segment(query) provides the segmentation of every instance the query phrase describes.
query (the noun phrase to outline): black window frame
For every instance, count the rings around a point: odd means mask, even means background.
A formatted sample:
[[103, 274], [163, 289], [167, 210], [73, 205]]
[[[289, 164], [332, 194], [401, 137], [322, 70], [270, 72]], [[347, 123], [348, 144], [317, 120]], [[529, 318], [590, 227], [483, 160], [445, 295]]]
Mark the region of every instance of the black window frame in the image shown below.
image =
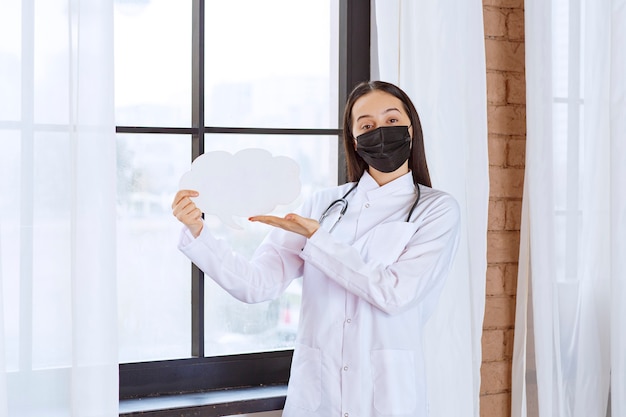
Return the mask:
[[[204, 357], [204, 278], [202, 272], [193, 265], [191, 274], [192, 284], [192, 350], [190, 358], [145, 362], [125, 363], [119, 364], [119, 401], [126, 400], [248, 387], [257, 387], [287, 384], [293, 350], [283, 350], [258, 353], [210, 357]], [[192, 160], [204, 152], [204, 138], [207, 133], [235, 134], [338, 135], [338, 183], [346, 182], [346, 171], [341, 131], [343, 111], [348, 94], [357, 83], [370, 79], [370, 30], [371, 8], [369, 0], [339, 0], [339, 32], [338, 129], [309, 129], [257, 128], [206, 126], [204, 118], [204, 38], [205, 0], [192, 0], [192, 127], [136, 126], [116, 126], [116, 133], [180, 134], [192, 136]], [[283, 398], [252, 409], [234, 409], [242, 412], [263, 411], [282, 408]], [[129, 415], [149, 415], [144, 412]], [[230, 408], [229, 413], [236, 414]], [[210, 415], [224, 415], [217, 413]]]

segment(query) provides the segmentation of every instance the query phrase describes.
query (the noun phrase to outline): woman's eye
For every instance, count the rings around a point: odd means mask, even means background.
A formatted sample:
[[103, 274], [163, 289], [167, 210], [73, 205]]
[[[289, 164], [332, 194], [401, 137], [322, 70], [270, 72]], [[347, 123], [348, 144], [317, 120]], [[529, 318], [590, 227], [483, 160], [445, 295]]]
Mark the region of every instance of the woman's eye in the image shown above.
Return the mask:
[[363, 125], [361, 128], [361, 130], [367, 130], [371, 129], [372, 125], [368, 124], [367, 125]]
[[399, 120], [395, 118], [393, 118], [389, 120], [389, 123], [393, 124], [398, 122]]

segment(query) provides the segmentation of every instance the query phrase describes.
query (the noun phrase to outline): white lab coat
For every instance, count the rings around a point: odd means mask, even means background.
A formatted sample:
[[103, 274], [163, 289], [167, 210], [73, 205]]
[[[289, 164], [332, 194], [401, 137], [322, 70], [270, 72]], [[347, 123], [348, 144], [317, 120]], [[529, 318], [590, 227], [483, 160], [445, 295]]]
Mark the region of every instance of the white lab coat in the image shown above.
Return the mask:
[[[250, 261], [232, 252], [228, 244], [211, 236], [206, 226], [196, 240], [187, 232], [182, 234], [179, 247], [200, 269], [236, 298], [251, 303], [277, 298], [296, 277], [303, 277], [301, 314], [283, 417], [313, 417], [428, 416], [422, 341], [425, 321], [433, 310], [456, 251], [459, 232], [459, 209], [455, 199], [443, 192], [420, 185], [421, 198], [409, 222], [405, 220], [416, 197], [411, 172], [381, 187], [366, 171], [355, 190], [347, 198], [349, 204], [345, 215], [330, 234], [328, 230], [334, 221], [329, 218], [310, 239], [279, 229], [272, 230]], [[352, 185], [346, 184], [316, 193], [299, 211], [303, 216], [317, 219], [332, 201], [342, 197]]]

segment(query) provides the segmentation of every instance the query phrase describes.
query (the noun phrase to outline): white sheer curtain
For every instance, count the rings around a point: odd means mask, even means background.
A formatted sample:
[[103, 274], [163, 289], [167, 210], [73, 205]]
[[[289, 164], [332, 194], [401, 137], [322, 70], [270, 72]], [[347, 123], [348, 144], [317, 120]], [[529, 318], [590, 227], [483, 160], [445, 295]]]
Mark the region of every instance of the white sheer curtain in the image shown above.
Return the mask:
[[489, 191], [487, 144], [486, 80], [482, 3], [477, 0], [416, 1], [412, 0], [381, 0], [374, 3], [372, 77], [395, 83], [405, 90], [415, 103], [423, 125], [427, 156], [434, 187], [449, 192], [455, 196], [462, 208], [462, 238], [456, 261], [436, 313], [428, 323], [426, 337], [428, 383], [431, 417], [479, 415], [479, 402], [482, 328], [485, 296], [486, 256], [486, 235]]
[[0, 416], [118, 416], [118, 401], [115, 230], [115, 151], [113, 93], [113, 0], [3, 0], [0, 4], [0, 241]]
[[527, 152], [514, 349], [512, 415], [548, 417], [626, 415], [626, 248], [626, 49], [626, 0], [526, 0]]

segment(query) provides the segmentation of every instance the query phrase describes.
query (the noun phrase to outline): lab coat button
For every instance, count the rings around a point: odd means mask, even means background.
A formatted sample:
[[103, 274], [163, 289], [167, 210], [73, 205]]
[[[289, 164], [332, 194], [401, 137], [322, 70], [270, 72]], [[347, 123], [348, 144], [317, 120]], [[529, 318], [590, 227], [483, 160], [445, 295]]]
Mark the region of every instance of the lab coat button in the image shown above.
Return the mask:
[[346, 321], [347, 323], [351, 323], [351, 319], [347, 319]]
[[344, 368], [344, 371], [346, 371], [348, 370], [348, 366], [344, 366], [343, 370]]
[[370, 203], [366, 203], [365, 206], [365, 208], [369, 208], [370, 207]]
[[349, 413], [344, 413], [344, 417], [349, 417]]

